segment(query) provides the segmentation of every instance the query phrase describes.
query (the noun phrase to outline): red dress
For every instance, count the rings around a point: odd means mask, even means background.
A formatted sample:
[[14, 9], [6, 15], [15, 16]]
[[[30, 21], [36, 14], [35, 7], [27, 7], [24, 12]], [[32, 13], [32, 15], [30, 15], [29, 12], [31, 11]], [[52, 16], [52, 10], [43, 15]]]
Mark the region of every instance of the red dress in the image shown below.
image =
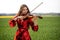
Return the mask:
[[14, 40], [31, 40], [31, 38], [29, 34], [28, 30], [30, 26], [28, 25], [31, 25], [32, 30], [37, 31], [38, 29], [38, 25], [34, 25], [34, 21], [33, 23], [32, 18], [26, 18], [24, 19], [23, 20], [23, 21], [19, 19], [15, 20], [17, 21], [11, 20], [9, 20], [9, 23], [10, 27], [13, 27], [17, 24], [18, 29], [15, 36], [14, 35]]

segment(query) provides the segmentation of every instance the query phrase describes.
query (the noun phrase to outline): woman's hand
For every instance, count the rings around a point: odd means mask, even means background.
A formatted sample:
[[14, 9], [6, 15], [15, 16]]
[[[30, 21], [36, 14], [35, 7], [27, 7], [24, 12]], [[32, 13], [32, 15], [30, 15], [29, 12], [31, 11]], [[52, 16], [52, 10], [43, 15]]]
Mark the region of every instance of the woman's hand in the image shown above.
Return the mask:
[[19, 18], [21, 20], [25, 19], [27, 16], [19, 16], [16, 18]]
[[18, 19], [23, 20], [23, 16], [19, 16], [16, 18], [20, 18]]

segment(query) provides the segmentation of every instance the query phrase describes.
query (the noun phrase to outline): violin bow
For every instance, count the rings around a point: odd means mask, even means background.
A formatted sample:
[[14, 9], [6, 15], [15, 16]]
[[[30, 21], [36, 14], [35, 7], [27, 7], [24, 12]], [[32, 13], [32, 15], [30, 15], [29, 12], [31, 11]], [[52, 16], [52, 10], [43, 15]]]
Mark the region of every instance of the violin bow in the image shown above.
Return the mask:
[[34, 8], [31, 12], [32, 12], [37, 8], [43, 4], [43, 2], [42, 2]]

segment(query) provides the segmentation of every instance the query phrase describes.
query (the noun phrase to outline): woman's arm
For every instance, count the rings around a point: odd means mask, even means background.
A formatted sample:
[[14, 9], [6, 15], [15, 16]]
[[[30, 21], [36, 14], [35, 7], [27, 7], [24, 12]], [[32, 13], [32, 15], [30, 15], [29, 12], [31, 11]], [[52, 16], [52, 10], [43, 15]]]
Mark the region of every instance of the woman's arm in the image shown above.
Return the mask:
[[14, 27], [16, 24], [17, 23], [13, 20], [9, 20], [9, 23], [10, 27]]
[[34, 19], [30, 18], [29, 20], [29, 24], [31, 25], [33, 31], [38, 31], [37, 19], [36, 20], [37, 17], [32, 18]]
[[16, 24], [17, 17], [16, 19], [16, 17], [18, 16], [14, 16], [14, 18], [10, 19], [9, 22], [10, 27], [14, 27]]

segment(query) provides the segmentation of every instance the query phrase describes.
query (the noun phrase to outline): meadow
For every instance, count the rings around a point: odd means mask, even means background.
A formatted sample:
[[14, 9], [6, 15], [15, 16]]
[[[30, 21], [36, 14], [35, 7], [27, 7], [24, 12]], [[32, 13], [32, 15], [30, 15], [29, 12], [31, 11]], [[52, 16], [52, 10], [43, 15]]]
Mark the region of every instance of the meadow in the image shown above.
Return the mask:
[[[38, 19], [38, 24], [39, 28], [37, 32], [34, 32], [30, 27], [29, 32], [32, 39], [33, 40], [60, 40], [60, 16], [56, 16], [58, 17], [43, 17], [43, 19]], [[15, 33], [17, 29], [17, 26], [16, 26], [12, 28], [9, 26], [8, 21], [11, 19], [9, 18], [0, 18], [0, 40], [13, 40], [14, 38]]]

